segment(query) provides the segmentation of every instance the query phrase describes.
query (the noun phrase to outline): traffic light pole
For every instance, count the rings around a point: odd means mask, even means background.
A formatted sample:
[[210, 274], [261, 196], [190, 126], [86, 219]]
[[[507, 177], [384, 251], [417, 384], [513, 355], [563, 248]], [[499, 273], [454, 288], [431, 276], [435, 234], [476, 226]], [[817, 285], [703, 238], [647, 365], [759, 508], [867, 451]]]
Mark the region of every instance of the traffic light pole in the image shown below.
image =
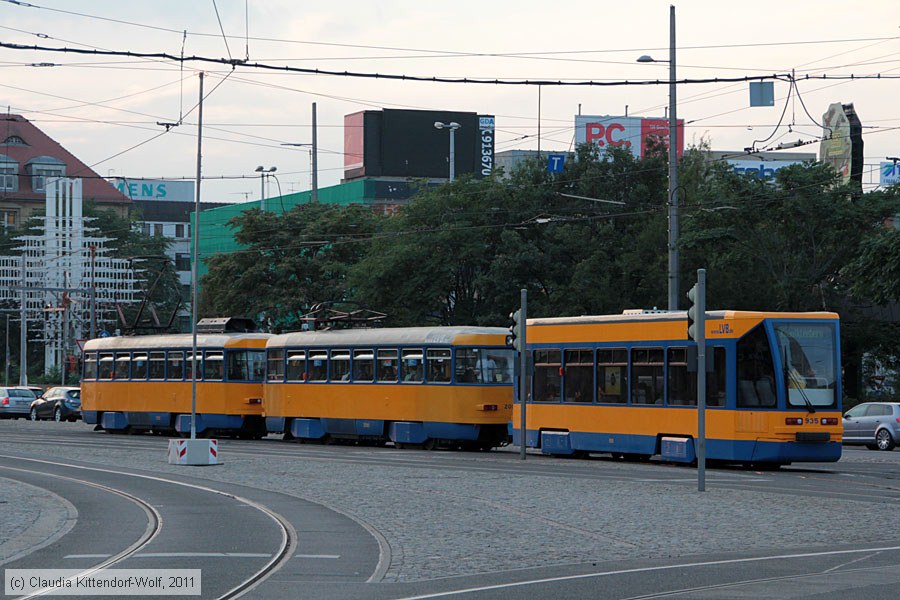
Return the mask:
[[705, 491], [705, 473], [706, 441], [705, 429], [706, 423], [706, 384], [707, 380], [705, 331], [706, 311], [705, 295], [706, 279], [706, 269], [698, 269], [697, 276], [696, 292], [693, 298], [696, 318], [695, 323], [694, 338], [697, 344], [697, 395], [698, 417], [698, 444], [697, 453], [698, 475], [698, 491]]
[[517, 340], [517, 346], [519, 350], [519, 398], [521, 410], [520, 413], [520, 460], [526, 460], [526, 437], [527, 433], [526, 420], [527, 392], [527, 363], [526, 340], [527, 326], [526, 328], [527, 316], [527, 289], [521, 289], [520, 330], [520, 334]]

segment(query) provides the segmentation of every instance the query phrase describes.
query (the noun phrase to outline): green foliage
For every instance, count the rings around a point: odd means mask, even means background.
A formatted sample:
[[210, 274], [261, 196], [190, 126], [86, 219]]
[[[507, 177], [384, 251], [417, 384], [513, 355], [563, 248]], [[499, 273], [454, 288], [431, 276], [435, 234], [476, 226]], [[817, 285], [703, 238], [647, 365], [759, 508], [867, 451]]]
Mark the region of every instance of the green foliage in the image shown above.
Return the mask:
[[304, 204], [284, 214], [251, 210], [233, 219], [230, 225], [235, 231], [235, 237], [246, 249], [231, 254], [215, 256], [206, 261], [210, 271], [202, 280], [201, 316], [244, 315], [266, 322], [275, 330], [300, 328], [299, 318], [318, 302], [346, 300], [350, 293], [347, 278], [347, 271], [366, 254], [378, 220], [370, 210], [359, 206], [343, 207], [320, 204]]

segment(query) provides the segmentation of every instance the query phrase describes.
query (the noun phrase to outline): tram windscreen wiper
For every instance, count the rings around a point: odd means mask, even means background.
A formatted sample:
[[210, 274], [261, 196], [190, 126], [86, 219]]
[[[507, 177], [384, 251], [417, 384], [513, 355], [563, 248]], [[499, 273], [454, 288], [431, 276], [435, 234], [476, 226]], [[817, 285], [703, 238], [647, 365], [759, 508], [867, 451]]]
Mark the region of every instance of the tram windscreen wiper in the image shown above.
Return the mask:
[[794, 389], [798, 390], [804, 402], [809, 413], [815, 413], [816, 411], [813, 405], [805, 393], [804, 388], [805, 384], [798, 376], [794, 374], [792, 370], [785, 370], [785, 374], [794, 383]]

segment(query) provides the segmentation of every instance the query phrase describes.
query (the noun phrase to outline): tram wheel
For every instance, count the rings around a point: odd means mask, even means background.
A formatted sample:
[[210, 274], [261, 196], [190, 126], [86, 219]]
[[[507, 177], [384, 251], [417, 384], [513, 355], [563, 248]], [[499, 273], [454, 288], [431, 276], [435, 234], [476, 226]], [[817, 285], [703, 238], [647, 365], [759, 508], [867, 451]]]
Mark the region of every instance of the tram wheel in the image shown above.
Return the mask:
[[431, 451], [436, 449], [437, 447], [437, 443], [433, 438], [429, 438], [422, 444], [422, 448], [425, 450]]

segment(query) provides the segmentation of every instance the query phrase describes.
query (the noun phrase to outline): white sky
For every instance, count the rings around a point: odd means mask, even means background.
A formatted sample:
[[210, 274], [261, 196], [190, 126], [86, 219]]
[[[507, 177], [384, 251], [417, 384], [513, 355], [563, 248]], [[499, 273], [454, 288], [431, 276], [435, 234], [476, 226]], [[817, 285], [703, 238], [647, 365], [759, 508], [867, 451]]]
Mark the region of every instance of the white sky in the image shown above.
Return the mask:
[[[0, 41], [29, 45], [180, 54], [186, 29], [185, 56], [228, 57], [216, 14], [217, 7], [232, 56], [262, 63], [344, 71], [448, 77], [563, 80], [668, 80], [668, 64], [636, 64], [641, 53], [668, 59], [670, 1], [636, 0], [629, 2], [466, 0], [439, 3], [405, 0], [302, 2], [291, 0], [36, 0], [28, 6], [0, 0]], [[537, 148], [538, 94], [537, 87], [407, 82], [268, 72], [240, 66], [204, 102], [202, 201], [237, 202], [260, 197], [260, 180], [254, 168], [275, 166], [283, 194], [310, 188], [309, 150], [280, 144], [311, 142], [311, 102], [318, 103], [319, 187], [338, 184], [343, 172], [343, 115], [383, 107], [470, 111], [496, 115], [497, 150]], [[206, 71], [205, 90], [213, 90], [230, 71], [230, 67], [117, 57], [100, 57], [0, 48], [0, 103], [27, 117], [102, 175], [155, 178], [193, 178], [196, 172], [196, 110], [168, 134], [155, 123], [176, 121], [198, 102], [198, 69]], [[795, 0], [740, 2], [693, 0], [677, 3], [677, 78], [737, 77], [775, 73], [900, 76], [900, 20], [896, 0]], [[685, 119], [687, 144], [708, 138], [713, 149], [736, 150], [775, 134], [764, 146], [820, 137], [821, 132], [794, 97], [777, 132], [789, 85], [776, 81], [776, 107], [749, 109], [748, 83], [679, 85], [677, 117]], [[567, 150], [573, 142], [575, 113], [622, 115], [661, 117], [668, 102], [668, 85], [634, 87], [541, 87], [541, 150]], [[800, 95], [817, 123], [831, 102], [853, 102], [865, 128], [865, 163], [875, 165], [887, 156], [900, 156], [900, 79], [799, 81]], [[817, 153], [818, 143], [796, 149]]]

